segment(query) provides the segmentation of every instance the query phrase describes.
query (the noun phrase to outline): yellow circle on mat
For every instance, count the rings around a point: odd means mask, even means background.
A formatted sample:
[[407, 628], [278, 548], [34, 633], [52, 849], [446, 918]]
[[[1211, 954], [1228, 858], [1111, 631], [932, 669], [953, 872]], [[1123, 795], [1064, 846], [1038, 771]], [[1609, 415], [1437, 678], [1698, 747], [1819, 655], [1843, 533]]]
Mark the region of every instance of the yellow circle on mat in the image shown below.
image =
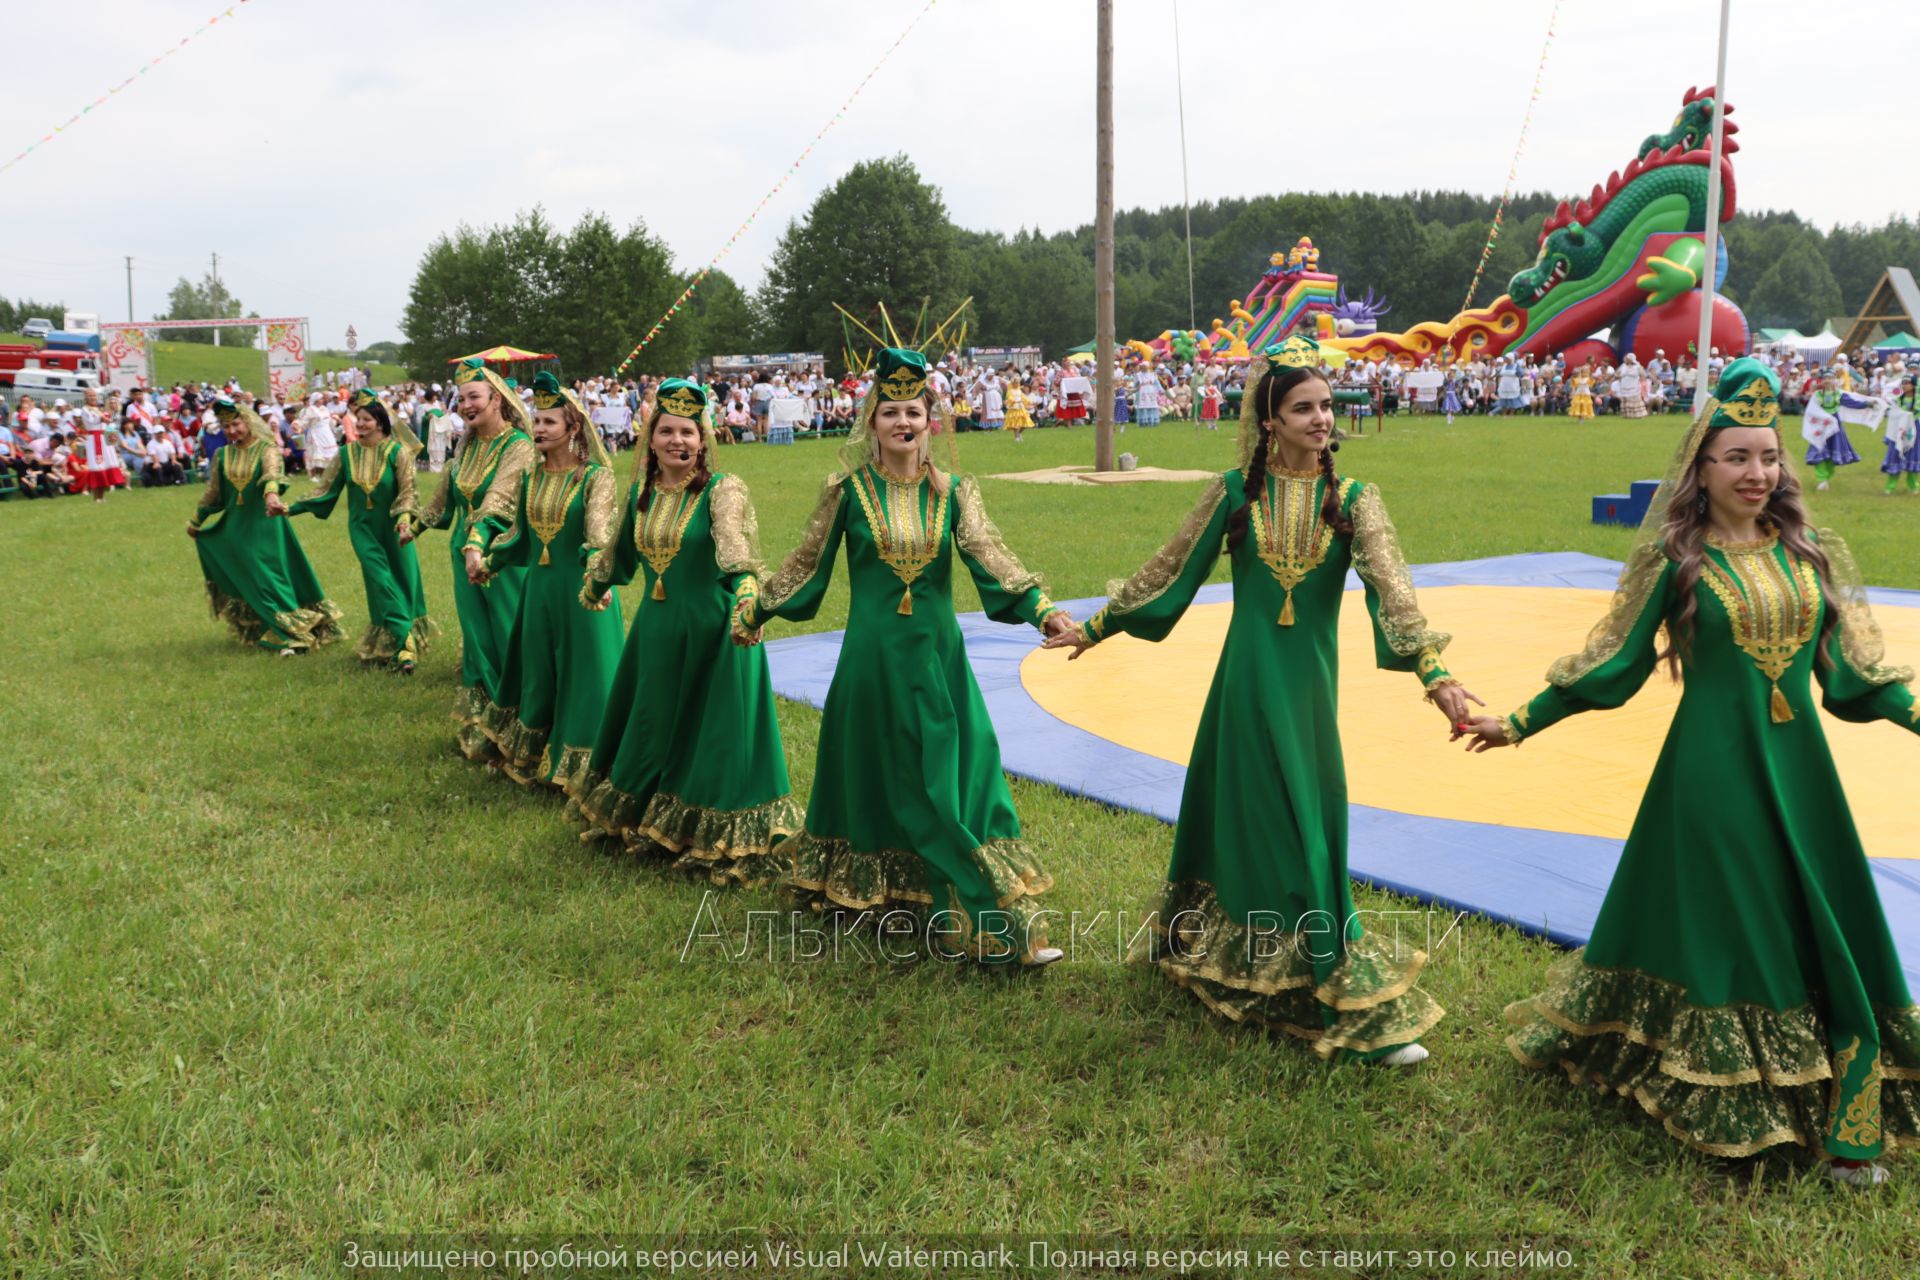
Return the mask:
[[[1423, 700], [1415, 675], [1376, 669], [1370, 623], [1359, 592], [1349, 592], [1341, 612], [1341, 726], [1351, 802], [1416, 815], [1616, 838], [1627, 836], [1680, 694], [1661, 667], [1625, 708], [1570, 717], [1521, 747], [1471, 756], [1448, 738], [1442, 716]], [[1062, 721], [1142, 753], [1185, 765], [1233, 608], [1220, 603], [1194, 606], [1166, 640], [1156, 645], [1116, 635], [1070, 664], [1058, 653], [1037, 650], [1022, 662], [1022, 685], [1041, 707]], [[1539, 691], [1551, 661], [1578, 648], [1611, 599], [1606, 591], [1559, 588], [1457, 586], [1420, 591], [1421, 606], [1434, 625], [1453, 634], [1446, 665], [1497, 714], [1505, 714]], [[1852, 725], [1822, 714], [1825, 729], [1865, 846], [1873, 856], [1920, 858], [1920, 797], [1911, 790], [1920, 776], [1920, 741], [1890, 724]], [[1920, 608], [1877, 608], [1891, 661], [1920, 663]]]

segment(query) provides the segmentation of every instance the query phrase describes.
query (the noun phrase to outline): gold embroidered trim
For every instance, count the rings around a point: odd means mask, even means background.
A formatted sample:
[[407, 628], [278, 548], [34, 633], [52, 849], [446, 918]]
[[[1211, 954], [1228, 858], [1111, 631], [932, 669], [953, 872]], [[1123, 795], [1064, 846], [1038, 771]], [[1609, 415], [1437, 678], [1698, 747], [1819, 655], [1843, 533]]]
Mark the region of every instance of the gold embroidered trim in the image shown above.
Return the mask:
[[565, 527], [575, 498], [586, 481], [587, 471], [584, 466], [577, 466], [565, 472], [553, 472], [543, 467], [531, 474], [527, 486], [525, 506], [528, 524], [540, 544], [539, 566], [551, 565], [550, 545]]
[[511, 429], [504, 429], [490, 440], [483, 440], [476, 436], [467, 441], [461, 451], [450, 478], [465, 500], [466, 506], [471, 510], [476, 496], [482, 491], [513, 437]]
[[696, 513], [703, 493], [694, 494], [683, 487], [663, 496], [657, 488], [648, 509], [635, 525], [634, 538], [636, 547], [654, 571], [656, 578], [652, 594], [654, 600], [664, 600], [666, 596], [663, 583], [664, 575], [679, 552], [685, 533]]
[[263, 462], [263, 443], [256, 440], [237, 448], [230, 443], [222, 446], [220, 452], [222, 473], [234, 493], [234, 505], [244, 505], [244, 490], [254, 479]]
[[1278, 624], [1287, 627], [1294, 624], [1293, 590], [1322, 563], [1333, 541], [1333, 528], [1322, 521], [1318, 499], [1320, 472], [1269, 471], [1261, 499], [1248, 505], [1256, 554], [1286, 593]]
[[894, 479], [873, 464], [853, 474], [853, 488], [874, 537], [878, 556], [906, 586], [899, 612], [911, 613], [911, 587], [923, 571], [938, 557], [944, 545], [950, 492], [942, 493], [920, 480], [907, 483]]
[[1724, 567], [1710, 556], [1702, 557], [1702, 577], [1728, 614], [1735, 641], [1771, 683], [1770, 714], [1773, 723], [1785, 723], [1794, 716], [1778, 684], [1803, 646], [1814, 637], [1820, 598], [1818, 576], [1812, 565], [1791, 553], [1777, 554], [1774, 537], [1736, 549], [1723, 549]]
[[373, 495], [384, 477], [387, 460], [397, 446], [392, 442], [376, 447], [349, 441], [344, 450], [347, 454], [352, 483], [364, 493], [366, 509], [373, 508]]

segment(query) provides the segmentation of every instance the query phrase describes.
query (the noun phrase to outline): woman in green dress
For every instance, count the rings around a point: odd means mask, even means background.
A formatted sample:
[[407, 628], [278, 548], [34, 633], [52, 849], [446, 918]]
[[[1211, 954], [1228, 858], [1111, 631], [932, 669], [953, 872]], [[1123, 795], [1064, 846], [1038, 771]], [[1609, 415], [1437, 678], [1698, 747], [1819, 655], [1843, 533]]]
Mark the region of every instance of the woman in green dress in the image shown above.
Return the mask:
[[1777, 377], [1756, 360], [1731, 361], [1705, 411], [1688, 432], [1648, 514], [1609, 611], [1580, 652], [1553, 664], [1546, 689], [1508, 717], [1475, 719], [1470, 751], [1520, 743], [1575, 712], [1622, 706], [1664, 658], [1685, 689], [1587, 947], [1556, 964], [1542, 993], [1508, 1008], [1511, 1052], [1527, 1067], [1564, 1069], [1572, 1080], [1631, 1097], [1687, 1146], [1736, 1158], [1784, 1143], [1812, 1149], [1844, 1183], [1878, 1183], [1887, 1173], [1871, 1161], [1891, 1147], [1920, 1141], [1920, 1027], [1815, 706], [1813, 680], [1829, 713], [1854, 723], [1883, 719], [1920, 733], [1909, 670], [1884, 666], [1884, 646], [1846, 544], [1830, 530], [1812, 528], [1778, 434]]
[[525, 475], [508, 529], [491, 535], [482, 563], [483, 584], [511, 569], [525, 574], [520, 606], [503, 655], [497, 693], [483, 712], [482, 727], [499, 752], [503, 772], [519, 783], [567, 790], [567, 781], [585, 768], [621, 648], [622, 622], [618, 601], [607, 595], [590, 603], [582, 598], [583, 564], [608, 546], [616, 524], [617, 484], [611, 462], [578, 399], [545, 370], [534, 379], [532, 439], [542, 464]]
[[594, 745], [591, 767], [572, 783], [572, 794], [592, 836], [618, 838], [634, 851], [672, 856], [675, 868], [703, 876], [715, 884], [758, 883], [773, 875], [772, 850], [801, 827], [801, 809], [791, 796], [765, 650], [732, 644], [729, 627], [738, 602], [758, 587], [757, 523], [747, 487], [737, 476], [711, 471], [716, 455], [709, 396], [697, 383], [671, 378], [660, 385], [636, 443], [642, 463], [611, 546], [589, 564], [583, 598], [600, 602], [610, 585], [625, 585], [641, 575], [643, 593]]
[[408, 545], [423, 528], [449, 529], [455, 603], [462, 630], [459, 689], [455, 706], [459, 749], [472, 760], [492, 759], [497, 754], [481, 723], [487, 707], [498, 692], [506, 644], [518, 614], [526, 569], [511, 565], [484, 582], [482, 558], [489, 538], [505, 529], [516, 509], [522, 478], [536, 461], [536, 452], [525, 430], [525, 408], [516, 393], [477, 357], [462, 362], [455, 375], [458, 409], [468, 431], [439, 491], [423, 512], [401, 518], [396, 529], [400, 546]]
[[421, 447], [402, 418], [398, 417], [370, 390], [354, 391], [351, 401], [359, 439], [347, 442], [329, 463], [316, 492], [286, 507], [287, 515], [313, 514], [324, 521], [346, 495], [350, 539], [361, 566], [369, 611], [369, 628], [354, 651], [359, 661], [411, 675], [435, 628], [427, 615], [415, 547], [400, 544], [394, 523], [416, 512], [415, 461]]
[[326, 596], [291, 527], [278, 518], [287, 509], [280, 495], [285, 486], [278, 437], [251, 411], [222, 396], [213, 407], [228, 439], [210, 460], [207, 483], [187, 530], [195, 543], [214, 618], [227, 623], [242, 642], [277, 651], [282, 657], [305, 652], [341, 638], [340, 611]]
[[990, 617], [1061, 634], [1074, 626], [1006, 547], [988, 519], [976, 482], [934, 468], [928, 455], [936, 411], [921, 353], [887, 348], [841, 455], [844, 471], [830, 477], [797, 549], [737, 612], [736, 639], [748, 643], [770, 618], [810, 619], [821, 605], [841, 543], [846, 544], [852, 599], [839, 662], [826, 699], [815, 780], [803, 830], [775, 854], [790, 861], [786, 887], [817, 910], [881, 908], [883, 930], [920, 915], [931, 944], [948, 954], [951, 942], [981, 961], [1044, 964], [1058, 959], [1031, 899], [1052, 885], [1023, 842], [989, 718], [966, 658], [951, 596], [955, 558], [965, 562]]
[[1109, 602], [1074, 634], [1048, 643], [1080, 652], [1117, 632], [1156, 642], [1168, 636], [1225, 549], [1232, 568], [1233, 615], [1190, 757], [1166, 886], [1140, 953], [1218, 1014], [1304, 1038], [1324, 1057], [1410, 1065], [1428, 1056], [1417, 1040], [1444, 1016], [1441, 1007], [1413, 984], [1427, 957], [1416, 949], [1406, 956], [1360, 927], [1347, 870], [1348, 804], [1338, 717], [1338, 622], [1349, 567], [1362, 579], [1379, 668], [1415, 673], [1430, 700], [1458, 726], [1470, 697], [1439, 658], [1450, 637], [1430, 629], [1418, 606], [1407, 566], [1376, 486], [1335, 474], [1332, 397], [1315, 342], [1297, 336], [1267, 350], [1252, 370], [1241, 406], [1240, 467], [1213, 479], [1173, 540], [1131, 578], [1111, 585]]

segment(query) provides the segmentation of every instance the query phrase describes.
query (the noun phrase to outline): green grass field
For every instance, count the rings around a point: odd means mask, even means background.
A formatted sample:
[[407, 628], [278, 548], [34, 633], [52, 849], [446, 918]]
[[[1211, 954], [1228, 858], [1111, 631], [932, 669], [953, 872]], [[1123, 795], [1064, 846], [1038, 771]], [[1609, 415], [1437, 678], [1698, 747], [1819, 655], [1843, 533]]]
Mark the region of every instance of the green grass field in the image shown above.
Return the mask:
[[[205, 382], [222, 386], [229, 378], [237, 377], [245, 389], [261, 396], [266, 392], [265, 356], [258, 348], [215, 347], [209, 344], [157, 340], [152, 346], [154, 385], [169, 386], [176, 382]], [[398, 365], [374, 364], [369, 369], [371, 383], [380, 387], [409, 380], [406, 371]], [[354, 363], [340, 357], [314, 354], [309, 361], [310, 372], [317, 374], [349, 367]], [[26, 342], [24, 336], [0, 334], [0, 342]]]
[[[1469, 920], [1422, 980], [1450, 1012], [1412, 1072], [1328, 1066], [1296, 1046], [1223, 1026], [1148, 969], [1113, 963], [1109, 947], [1038, 974], [680, 955], [703, 888], [577, 842], [556, 798], [529, 794], [466, 763], [452, 749], [452, 639], [411, 680], [360, 671], [344, 646], [290, 661], [239, 648], [209, 618], [185, 522], [196, 487], [0, 506], [0, 716], [8, 752], [0, 808], [4, 1060], [0, 1060], [0, 1255], [21, 1276], [333, 1276], [342, 1238], [376, 1232], [722, 1233], [838, 1239], [848, 1233], [1131, 1233], [1146, 1241], [1216, 1235], [1484, 1246], [1562, 1243], [1583, 1276], [1880, 1277], [1914, 1265], [1920, 1165], [1895, 1159], [1895, 1182], [1871, 1194], [1840, 1189], [1793, 1155], [1725, 1163], [1685, 1151], [1629, 1104], [1519, 1070], [1501, 1044], [1501, 1008], [1534, 990], [1556, 949], [1504, 928]], [[1682, 420], [1639, 422], [1403, 420], [1342, 450], [1341, 469], [1381, 484], [1412, 562], [1567, 548], [1619, 558], [1631, 533], [1587, 524], [1588, 496], [1661, 473]], [[1155, 550], [1195, 498], [1196, 484], [1068, 488], [985, 481], [994, 520], [1061, 599], [1096, 594]], [[1140, 912], [1163, 873], [1171, 835], [1160, 823], [1019, 782], [1013, 793], [1063, 912]], [[1875, 453], [1818, 499], [1819, 516], [1849, 533], [1870, 582], [1920, 587], [1920, 499], [1882, 497]], [[834, 456], [815, 444], [726, 449], [721, 464], [750, 481], [770, 560], [796, 538]], [[1091, 460], [1090, 431], [962, 437], [961, 466], [980, 475]], [[1172, 424], [1120, 438], [1147, 465], [1220, 469], [1232, 464], [1233, 438]], [[354, 634], [365, 610], [343, 519], [297, 528]], [[796, 793], [808, 792], [818, 714], [781, 704]], [[446, 539], [429, 534], [422, 557], [435, 616], [453, 625]], [[778, 900], [758, 891], [720, 900], [729, 927]], [[1497, 709], [1532, 693], [1465, 675]], [[846, 604], [843, 572], [815, 627], [839, 626]], [[1365, 908], [1410, 905], [1363, 891]]]

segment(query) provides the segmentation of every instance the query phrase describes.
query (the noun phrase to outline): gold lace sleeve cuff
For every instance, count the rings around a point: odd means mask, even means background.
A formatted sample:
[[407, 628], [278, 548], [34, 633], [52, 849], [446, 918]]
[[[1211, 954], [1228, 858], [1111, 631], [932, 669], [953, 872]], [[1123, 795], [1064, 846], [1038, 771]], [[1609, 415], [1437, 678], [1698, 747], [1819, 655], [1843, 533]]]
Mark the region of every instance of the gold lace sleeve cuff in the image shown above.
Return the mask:
[[1083, 638], [1090, 644], [1097, 644], [1106, 637], [1108, 624], [1108, 608], [1104, 606], [1080, 626]]
[[756, 515], [746, 484], [736, 476], [728, 473], [717, 483], [709, 504], [710, 522], [715, 549], [716, 566], [724, 574], [744, 574], [757, 575], [762, 572]]
[[1404, 659], [1430, 650], [1437, 654], [1449, 644], [1449, 635], [1431, 629], [1418, 604], [1412, 578], [1394, 527], [1385, 510], [1377, 485], [1365, 484], [1353, 506], [1352, 558], [1354, 571], [1378, 594], [1378, 627], [1387, 647]]
[[1525, 735], [1517, 720], [1524, 718], [1524, 708], [1522, 711], [1500, 718], [1499, 723], [1503, 737], [1509, 746], [1518, 746], [1524, 739]]
[[967, 476], [954, 485], [956, 545], [978, 563], [1008, 595], [1018, 597], [1035, 588], [1045, 589], [1040, 575], [1027, 569], [1006, 545], [999, 531], [987, 515], [977, 481]]
[[1159, 599], [1181, 578], [1213, 520], [1215, 513], [1226, 499], [1225, 478], [1216, 474], [1207, 484], [1199, 500], [1175, 535], [1130, 578], [1108, 583], [1108, 603], [1095, 618], [1102, 619], [1109, 613], [1123, 615], [1139, 610]]
[[823, 551], [847, 494], [836, 476], [826, 485], [799, 543], [782, 564], [761, 586], [759, 601], [774, 609], [797, 594], [820, 570]]
[[1452, 676], [1445, 666], [1438, 651], [1431, 648], [1421, 650], [1416, 670], [1419, 677], [1429, 694], [1441, 687], [1448, 685], [1460, 685], [1460, 681]]

